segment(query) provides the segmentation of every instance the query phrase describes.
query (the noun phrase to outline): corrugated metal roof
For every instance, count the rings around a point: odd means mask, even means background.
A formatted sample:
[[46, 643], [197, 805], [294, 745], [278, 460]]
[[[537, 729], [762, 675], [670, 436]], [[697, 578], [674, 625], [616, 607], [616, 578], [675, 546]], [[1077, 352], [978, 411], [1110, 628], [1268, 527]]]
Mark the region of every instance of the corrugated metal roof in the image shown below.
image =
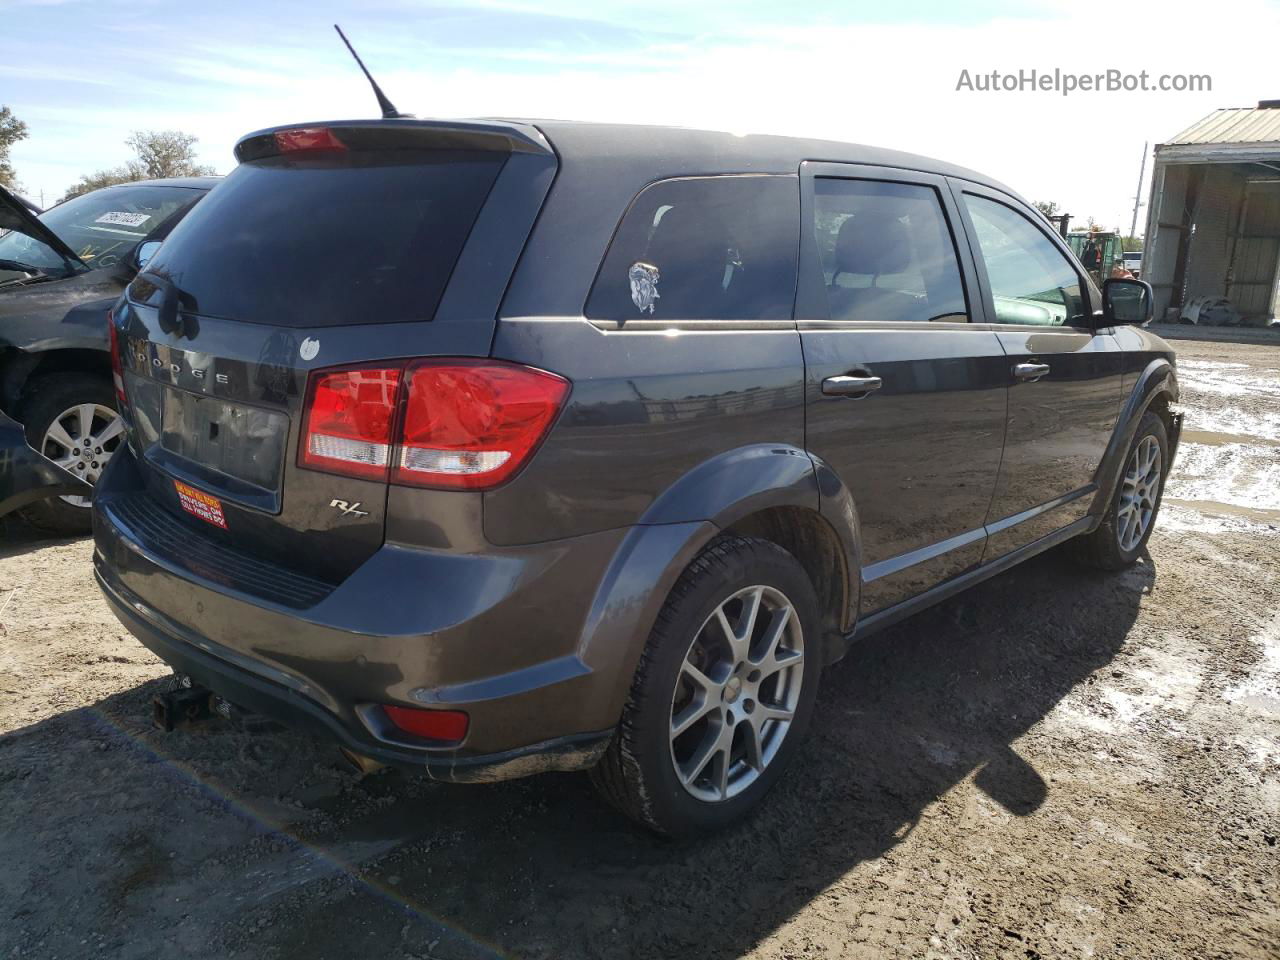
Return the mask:
[[1280, 108], [1230, 108], [1217, 110], [1183, 131], [1169, 141], [1168, 145], [1179, 144], [1234, 143], [1280, 142]]

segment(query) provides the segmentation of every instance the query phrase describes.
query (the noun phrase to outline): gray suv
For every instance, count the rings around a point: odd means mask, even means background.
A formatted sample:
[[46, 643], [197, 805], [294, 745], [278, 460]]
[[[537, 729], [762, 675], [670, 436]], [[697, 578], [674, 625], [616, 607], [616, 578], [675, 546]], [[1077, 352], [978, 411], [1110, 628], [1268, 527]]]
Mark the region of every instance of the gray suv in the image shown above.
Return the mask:
[[488, 781], [546, 771], [588, 769], [604, 797], [643, 824], [667, 835], [695, 835], [740, 817], [783, 775], [806, 731], [822, 671], [862, 637], [1059, 543], [1109, 571], [1135, 562], [1149, 537], [1180, 430], [1173, 351], [1141, 326], [1150, 318], [1150, 287], [1128, 279], [1096, 288], [1048, 223], [1015, 194], [979, 174], [912, 155], [831, 142], [560, 122], [391, 120], [289, 126], [250, 134], [237, 144], [238, 168], [179, 225], [116, 306], [111, 327], [116, 389], [129, 429], [95, 494], [96, 575], [124, 625], [185, 678], [187, 708], [230, 703], [334, 739], [361, 765], [396, 764], [448, 781]]

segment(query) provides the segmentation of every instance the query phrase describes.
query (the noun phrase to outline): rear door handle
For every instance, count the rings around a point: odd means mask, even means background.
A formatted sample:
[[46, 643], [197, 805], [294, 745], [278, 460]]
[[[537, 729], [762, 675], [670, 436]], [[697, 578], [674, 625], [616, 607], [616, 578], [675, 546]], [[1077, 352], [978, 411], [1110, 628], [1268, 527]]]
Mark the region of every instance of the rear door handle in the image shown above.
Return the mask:
[[1043, 363], [1035, 363], [1027, 362], [1014, 365], [1013, 372], [1016, 378], [1023, 381], [1035, 381], [1046, 375], [1050, 372], [1050, 365]]
[[826, 378], [822, 382], [822, 394], [829, 396], [860, 396], [879, 389], [882, 385], [881, 377], [871, 376], [863, 376], [841, 375]]

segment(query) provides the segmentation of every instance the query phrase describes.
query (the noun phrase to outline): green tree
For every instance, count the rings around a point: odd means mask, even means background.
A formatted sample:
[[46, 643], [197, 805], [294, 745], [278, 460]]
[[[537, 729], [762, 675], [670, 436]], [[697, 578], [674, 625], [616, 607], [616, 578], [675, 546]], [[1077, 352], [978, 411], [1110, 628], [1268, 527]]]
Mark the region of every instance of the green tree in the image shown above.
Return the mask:
[[135, 131], [124, 142], [135, 151], [136, 157], [119, 167], [85, 175], [65, 193], [62, 199], [66, 200], [105, 186], [141, 180], [171, 177], [212, 175], [216, 172], [212, 167], [196, 164], [195, 159], [195, 146], [199, 138], [181, 131]]
[[9, 151], [13, 145], [29, 136], [27, 125], [15, 116], [9, 106], [0, 104], [0, 187], [11, 189], [17, 186], [16, 174], [10, 162]]
[[1033, 206], [1047, 218], [1058, 215], [1060, 208], [1059, 204], [1053, 201], [1035, 201]]

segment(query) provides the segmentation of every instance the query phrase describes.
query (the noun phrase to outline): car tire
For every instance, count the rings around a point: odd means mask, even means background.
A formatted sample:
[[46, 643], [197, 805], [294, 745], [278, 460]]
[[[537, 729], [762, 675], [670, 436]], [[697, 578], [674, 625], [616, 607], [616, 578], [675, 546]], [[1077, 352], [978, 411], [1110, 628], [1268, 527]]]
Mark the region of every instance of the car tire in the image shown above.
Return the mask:
[[590, 778], [599, 793], [621, 812], [660, 835], [690, 839], [720, 829], [747, 814], [779, 779], [801, 743], [811, 717], [823, 663], [816, 592], [804, 569], [791, 553], [765, 540], [728, 536], [715, 539], [680, 576], [658, 616], [640, 660], [616, 734]]
[[1105, 571], [1119, 571], [1134, 564], [1145, 548], [1155, 526], [1169, 464], [1167, 431], [1163, 419], [1149, 410], [1143, 416], [1136, 434], [1125, 456], [1120, 478], [1100, 526], [1092, 533], [1075, 538], [1070, 544], [1075, 560], [1088, 568]]
[[[56, 461], [65, 453], [56, 442], [47, 438], [55, 420], [64, 420], [71, 411], [91, 405], [97, 413], [92, 420], [94, 424], [105, 423], [105, 410], [114, 416], [116, 407], [111, 382], [108, 378], [82, 373], [66, 373], [41, 377], [29, 386], [19, 410], [28, 445]], [[67, 536], [88, 534], [91, 530], [91, 512], [87, 505], [76, 505], [61, 497], [53, 497], [33, 503], [20, 511], [20, 515], [33, 526], [45, 532]], [[77, 464], [71, 472], [76, 475], [96, 478], [114, 450], [125, 442], [122, 431], [110, 438], [101, 458]], [[78, 439], [77, 430], [72, 437]]]

